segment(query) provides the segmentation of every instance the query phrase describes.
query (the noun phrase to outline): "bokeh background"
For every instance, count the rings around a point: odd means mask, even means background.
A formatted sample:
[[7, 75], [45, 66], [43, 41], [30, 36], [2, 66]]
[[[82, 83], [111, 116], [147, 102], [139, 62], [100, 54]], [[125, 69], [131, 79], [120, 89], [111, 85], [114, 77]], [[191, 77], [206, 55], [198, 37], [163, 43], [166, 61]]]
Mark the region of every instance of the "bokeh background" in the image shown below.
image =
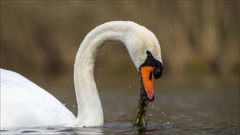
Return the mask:
[[[210, 91], [215, 94], [218, 93], [220, 88], [226, 93], [232, 93], [229, 99], [234, 98], [235, 118], [239, 122], [239, 94], [239, 71], [240, 67], [239, 62], [239, 1], [235, 0], [223, 1], [208, 0], [198, 1], [101, 1], [36, 1], [19, 1], [11, 0], [9, 1], [1, 0], [1, 46], [0, 51], [1, 63], [1, 67], [19, 72], [55, 95], [69, 106], [76, 103], [74, 96], [73, 75], [73, 69], [74, 59], [78, 48], [85, 35], [96, 26], [108, 21], [119, 20], [131, 20], [143, 25], [155, 33], [161, 45], [164, 65], [164, 72], [162, 78], [156, 82], [157, 88], [160, 92], [169, 91], [175, 91], [172, 93], [182, 93], [186, 88], [193, 92], [206, 91]], [[120, 89], [132, 90], [138, 92], [139, 86], [138, 74], [126, 50], [121, 42], [111, 41], [106, 41], [97, 58], [95, 72], [95, 76], [98, 88], [111, 90]], [[62, 89], [69, 91], [58, 92]], [[76, 109], [72, 108], [70, 109], [76, 111]]]
[[[164, 77], [178, 77], [182, 78], [191, 77], [194, 79], [201, 77], [231, 78], [239, 75], [239, 12], [239, 2], [233, 1], [195, 1], [191, 2], [187, 1], [174, 1], [168, 2], [162, 1], [144, 1], [140, 2], [136, 1], [124, 1], [120, 2], [114, 1], [73, 1], [69, 2], [65, 1], [57, 2], [53, 1], [49, 2], [33, 1], [1, 1], [1, 67], [8, 68], [38, 79], [40, 77], [49, 77], [72, 76], [73, 64], [76, 52], [81, 42], [87, 33], [96, 26], [108, 21], [119, 20], [129, 20], [134, 21], [148, 28], [155, 33], [159, 40], [162, 48], [164, 67]], [[111, 69], [111, 71], [102, 69], [102, 72], [113, 72], [106, 75], [127, 77], [132, 74], [125, 71], [135, 70], [130, 63], [129, 58], [126, 53], [126, 49], [122, 46], [109, 46], [103, 48], [103, 57], [98, 57], [98, 65], [109, 65], [103, 68]], [[110, 43], [104, 44], [120, 44], [122, 43]]]

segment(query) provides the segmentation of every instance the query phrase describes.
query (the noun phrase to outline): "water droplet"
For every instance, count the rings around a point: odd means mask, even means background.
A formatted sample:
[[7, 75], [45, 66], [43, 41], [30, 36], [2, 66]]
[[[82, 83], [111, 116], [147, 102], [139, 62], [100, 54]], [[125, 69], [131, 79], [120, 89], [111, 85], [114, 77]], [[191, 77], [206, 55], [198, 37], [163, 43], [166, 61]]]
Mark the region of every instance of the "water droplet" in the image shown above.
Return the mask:
[[154, 115], [152, 114], [148, 114], [149, 117], [152, 117]]
[[130, 89], [133, 87], [131, 86], [127, 87]]
[[170, 122], [166, 122], [167, 125], [170, 125]]
[[62, 104], [65, 106], [65, 103]]
[[73, 108], [75, 108], [75, 105], [72, 105]]
[[156, 106], [153, 104], [150, 106], [153, 108]]
[[101, 55], [103, 55], [103, 52], [101, 52]]

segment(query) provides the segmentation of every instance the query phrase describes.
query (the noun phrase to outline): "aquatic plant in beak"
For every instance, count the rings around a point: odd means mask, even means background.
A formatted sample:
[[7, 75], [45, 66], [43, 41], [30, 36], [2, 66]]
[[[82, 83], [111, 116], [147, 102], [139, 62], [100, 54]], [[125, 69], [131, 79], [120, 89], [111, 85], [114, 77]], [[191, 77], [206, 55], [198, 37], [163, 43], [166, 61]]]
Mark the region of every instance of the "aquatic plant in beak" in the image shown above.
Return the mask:
[[161, 63], [152, 56], [150, 51], [147, 51], [147, 58], [145, 62], [140, 66], [140, 78], [141, 82], [140, 91], [140, 98], [138, 106], [137, 116], [134, 122], [134, 126], [138, 127], [139, 128], [145, 128], [147, 127], [147, 123], [145, 119], [145, 114], [148, 106], [149, 100], [151, 103], [154, 99], [154, 80], [160, 78], [162, 74], [163, 67]]

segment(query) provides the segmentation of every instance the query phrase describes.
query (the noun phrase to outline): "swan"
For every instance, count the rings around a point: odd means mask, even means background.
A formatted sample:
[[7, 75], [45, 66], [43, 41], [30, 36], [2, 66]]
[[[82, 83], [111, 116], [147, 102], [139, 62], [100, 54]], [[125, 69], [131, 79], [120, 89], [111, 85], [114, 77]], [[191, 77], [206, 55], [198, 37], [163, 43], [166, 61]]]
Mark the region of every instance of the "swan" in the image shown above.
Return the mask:
[[101, 47], [103, 42], [107, 40], [117, 40], [122, 42], [126, 47], [135, 66], [139, 72], [148, 98], [150, 101], [154, 99], [154, 79], [158, 79], [162, 73], [162, 64], [161, 49], [157, 38], [152, 32], [143, 26], [131, 21], [110, 21], [98, 26], [88, 33], [81, 44], [76, 55], [74, 67], [74, 82], [76, 98], [77, 99], [78, 111], [77, 117], [52, 95], [42, 88], [23, 76], [15, 72], [4, 69], [0, 69], [1, 79], [1, 129], [28, 127], [62, 126], [71, 127], [81, 127], [102, 126], [104, 122], [102, 107], [94, 79], [94, 71], [95, 59], [98, 51]]

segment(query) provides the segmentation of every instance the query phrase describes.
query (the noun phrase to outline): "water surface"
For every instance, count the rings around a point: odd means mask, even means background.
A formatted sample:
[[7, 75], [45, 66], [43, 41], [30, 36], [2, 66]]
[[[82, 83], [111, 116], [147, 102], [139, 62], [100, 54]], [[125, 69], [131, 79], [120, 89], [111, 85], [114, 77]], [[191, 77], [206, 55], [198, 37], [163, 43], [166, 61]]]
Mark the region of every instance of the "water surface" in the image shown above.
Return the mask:
[[[140, 91], [134, 90], [130, 87], [125, 90], [103, 90], [99, 91], [104, 111], [105, 123], [103, 127], [81, 128], [52, 127], [36, 128], [27, 128], [3, 130], [2, 129], [1, 134], [74, 134], [129, 134], [182, 134], [199, 134], [203, 135], [216, 134], [240, 134], [239, 128], [240, 124], [239, 115], [239, 90], [235, 88], [225, 88], [216, 90], [212, 89], [193, 88], [185, 89], [178, 88], [174, 89], [169, 89], [156, 91], [154, 102], [150, 103], [147, 112], [148, 129], [137, 129], [132, 126], [132, 123], [137, 111], [137, 104]], [[76, 114], [76, 106], [74, 101], [69, 101], [66, 106]], [[62, 100], [68, 101], [74, 97], [61, 95], [61, 90], [57, 95]]]

